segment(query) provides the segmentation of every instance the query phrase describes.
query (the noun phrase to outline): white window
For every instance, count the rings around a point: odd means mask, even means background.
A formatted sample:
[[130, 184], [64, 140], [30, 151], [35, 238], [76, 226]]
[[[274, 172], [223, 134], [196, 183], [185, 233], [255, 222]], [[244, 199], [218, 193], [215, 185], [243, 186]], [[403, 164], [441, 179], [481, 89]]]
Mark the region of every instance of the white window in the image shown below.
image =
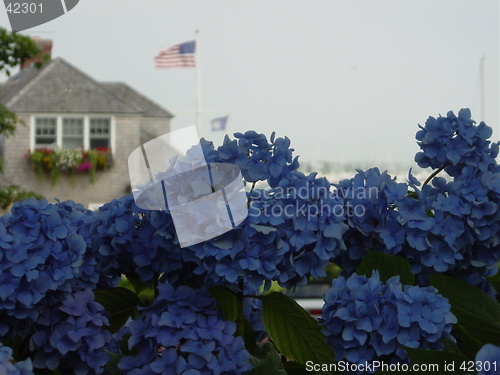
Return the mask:
[[92, 149], [100, 147], [114, 149], [114, 124], [113, 117], [67, 116], [34, 116], [32, 122], [32, 130], [31, 149], [45, 148], [51, 145], [55, 145], [66, 148], [75, 148], [82, 147], [85, 149]]
[[90, 148], [94, 148], [101, 147], [110, 148], [111, 132], [111, 126], [110, 119], [102, 118], [90, 118]]
[[57, 131], [56, 120], [55, 118], [37, 118], [35, 122], [35, 148], [43, 148], [53, 144], [57, 143], [57, 139], [56, 135]]
[[84, 147], [84, 122], [82, 118], [63, 118], [62, 137], [62, 146], [66, 148], [73, 148]]

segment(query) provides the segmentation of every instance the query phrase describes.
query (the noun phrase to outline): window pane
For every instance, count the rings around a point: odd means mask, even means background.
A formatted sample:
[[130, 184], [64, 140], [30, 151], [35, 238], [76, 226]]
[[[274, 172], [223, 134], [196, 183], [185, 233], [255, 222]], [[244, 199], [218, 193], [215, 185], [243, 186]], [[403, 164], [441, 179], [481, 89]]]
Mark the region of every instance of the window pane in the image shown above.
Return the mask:
[[63, 136], [83, 136], [83, 119], [63, 119]]
[[76, 148], [83, 147], [83, 139], [63, 138], [63, 147], [68, 149], [72, 149]]
[[56, 118], [35, 118], [35, 148], [43, 148], [55, 143], [56, 143]]
[[68, 148], [74, 148], [83, 147], [84, 143], [83, 134], [83, 118], [63, 118], [63, 129], [62, 146]]
[[91, 137], [90, 144], [90, 148], [93, 149], [98, 147], [109, 148], [110, 148], [110, 144], [109, 139], [92, 139]]
[[90, 120], [90, 148], [95, 148], [99, 147], [110, 148], [110, 131], [111, 127], [109, 118], [94, 118]]

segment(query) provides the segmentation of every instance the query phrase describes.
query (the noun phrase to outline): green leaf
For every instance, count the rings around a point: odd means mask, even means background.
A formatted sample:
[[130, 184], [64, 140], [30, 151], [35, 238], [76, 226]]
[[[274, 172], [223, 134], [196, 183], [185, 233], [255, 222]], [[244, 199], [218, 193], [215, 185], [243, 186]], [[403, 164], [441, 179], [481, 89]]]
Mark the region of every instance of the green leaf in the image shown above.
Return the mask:
[[106, 364], [106, 369], [108, 374], [111, 375], [121, 375], [122, 371], [118, 368], [118, 364], [119, 360], [124, 356], [108, 351], [106, 351], [110, 358]]
[[459, 320], [455, 327], [459, 334], [462, 341], [466, 344], [467, 350], [463, 352], [471, 358], [485, 343], [491, 343], [500, 347], [500, 304], [481, 290], [465, 282], [452, 277], [441, 275], [431, 275], [430, 284], [438, 289], [439, 293], [450, 300], [451, 310]]
[[139, 277], [135, 275], [127, 274], [128, 275], [123, 275], [117, 287], [127, 288], [136, 294], [141, 302], [141, 306], [147, 306], [151, 305], [154, 301], [155, 297], [155, 287], [153, 282], [145, 283], [141, 281]]
[[251, 323], [248, 319], [244, 318], [243, 317], [244, 331], [244, 337], [243, 337], [245, 344], [245, 348], [251, 355], [255, 355], [255, 354], [257, 350], [257, 345], [255, 336], [253, 328]]
[[148, 283], [143, 282], [137, 275], [128, 274], [127, 276], [123, 276], [119, 284], [119, 286], [124, 287], [131, 290], [137, 294], [144, 290], [152, 288], [153, 286], [152, 282]]
[[400, 277], [400, 282], [405, 285], [415, 285], [415, 279], [410, 266], [403, 258], [392, 255], [370, 250], [369, 250], [355, 272], [359, 275], [365, 275], [369, 278], [374, 270], [378, 270], [381, 281], [385, 282], [392, 277], [399, 275]]
[[15, 337], [4, 337], [1, 341], [3, 345], [11, 348], [13, 352], [12, 356], [15, 362], [20, 361], [27, 359], [31, 353], [30, 353], [29, 349], [29, 345], [30, 337], [22, 338], [20, 335]]
[[[288, 375], [300, 375], [308, 373], [305, 367], [305, 366], [292, 361], [287, 361], [283, 363], [284, 368], [286, 371]], [[315, 374], [314, 371], [313, 374]]]
[[266, 343], [258, 349], [256, 356], [251, 358], [250, 362], [254, 368], [249, 373], [248, 371], [247, 375], [288, 375], [284, 368], [283, 364], [281, 360], [280, 356], [275, 347], [272, 343]]
[[499, 301], [500, 303], [500, 272], [494, 276], [490, 277], [486, 277], [486, 278], [492, 285], [498, 293], [497, 296], [497, 301]]
[[[20, 186], [12, 185], [7, 187], [0, 187], [0, 209], [6, 209], [12, 204], [17, 201], [22, 201], [28, 198], [33, 198], [40, 199], [44, 197], [39, 194], [21, 189]], [[1, 167], [0, 170], [1, 173]]]
[[317, 321], [313, 318], [299, 305], [293, 300], [284, 294], [276, 292], [273, 292], [267, 295], [259, 297], [262, 301], [262, 315], [266, 330], [273, 342], [281, 353], [288, 359], [304, 364], [308, 361], [312, 361], [315, 363], [331, 363], [335, 355], [332, 349], [325, 342], [325, 338]]
[[465, 372], [460, 369], [460, 364], [469, 360], [464, 354], [447, 351], [439, 351], [423, 349], [419, 349], [404, 347], [404, 348], [407, 353], [412, 365], [418, 364], [421, 372], [430, 375], [434, 374], [438, 375], [447, 374], [465, 374]]
[[220, 286], [216, 286], [209, 289], [211, 296], [218, 301], [218, 309], [222, 311], [224, 319], [236, 322], [238, 317], [238, 300], [237, 295], [233, 291], [226, 287]]
[[119, 330], [127, 321], [131, 316], [137, 313], [137, 306], [139, 306], [141, 302], [135, 293], [126, 288], [116, 287], [115, 288], [94, 290], [95, 300], [101, 304], [110, 315], [110, 325], [109, 330], [113, 333]]
[[234, 291], [226, 287], [220, 286], [216, 286], [209, 289], [210, 295], [218, 301], [218, 309], [222, 312], [223, 318], [243, 325], [243, 338], [245, 342], [245, 347], [250, 354], [254, 355], [256, 351], [256, 342], [252, 324], [244, 317], [238, 318], [238, 296]]
[[466, 357], [464, 353], [462, 353], [462, 352], [456, 343], [448, 339], [445, 339], [440, 341], [444, 344], [444, 348], [443, 351], [455, 353], [459, 354], [465, 357], [469, 360], [472, 360], [473, 357], [471, 358]]

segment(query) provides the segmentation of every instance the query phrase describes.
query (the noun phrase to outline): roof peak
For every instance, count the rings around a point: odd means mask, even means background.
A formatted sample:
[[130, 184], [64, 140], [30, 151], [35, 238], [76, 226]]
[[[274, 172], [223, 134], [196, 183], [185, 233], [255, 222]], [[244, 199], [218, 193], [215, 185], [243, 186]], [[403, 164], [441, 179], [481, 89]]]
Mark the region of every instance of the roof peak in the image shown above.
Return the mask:
[[0, 93], [0, 99], [13, 112], [64, 113], [112, 113], [139, 114], [155, 117], [174, 117], [171, 113], [141, 94], [124, 82], [99, 82], [61, 57], [55, 57], [38, 69], [34, 67], [22, 69], [4, 84]]

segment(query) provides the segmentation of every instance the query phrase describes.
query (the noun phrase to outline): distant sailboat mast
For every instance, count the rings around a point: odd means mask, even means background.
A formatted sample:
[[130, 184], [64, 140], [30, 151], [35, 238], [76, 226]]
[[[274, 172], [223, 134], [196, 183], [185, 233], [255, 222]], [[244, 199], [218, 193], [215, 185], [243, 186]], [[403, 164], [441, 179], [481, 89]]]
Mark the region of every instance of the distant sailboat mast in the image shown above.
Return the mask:
[[485, 121], [486, 123], [485, 112], [485, 79], [484, 68], [485, 56], [482, 56], [480, 60], [480, 103], [481, 117], [480, 121]]

